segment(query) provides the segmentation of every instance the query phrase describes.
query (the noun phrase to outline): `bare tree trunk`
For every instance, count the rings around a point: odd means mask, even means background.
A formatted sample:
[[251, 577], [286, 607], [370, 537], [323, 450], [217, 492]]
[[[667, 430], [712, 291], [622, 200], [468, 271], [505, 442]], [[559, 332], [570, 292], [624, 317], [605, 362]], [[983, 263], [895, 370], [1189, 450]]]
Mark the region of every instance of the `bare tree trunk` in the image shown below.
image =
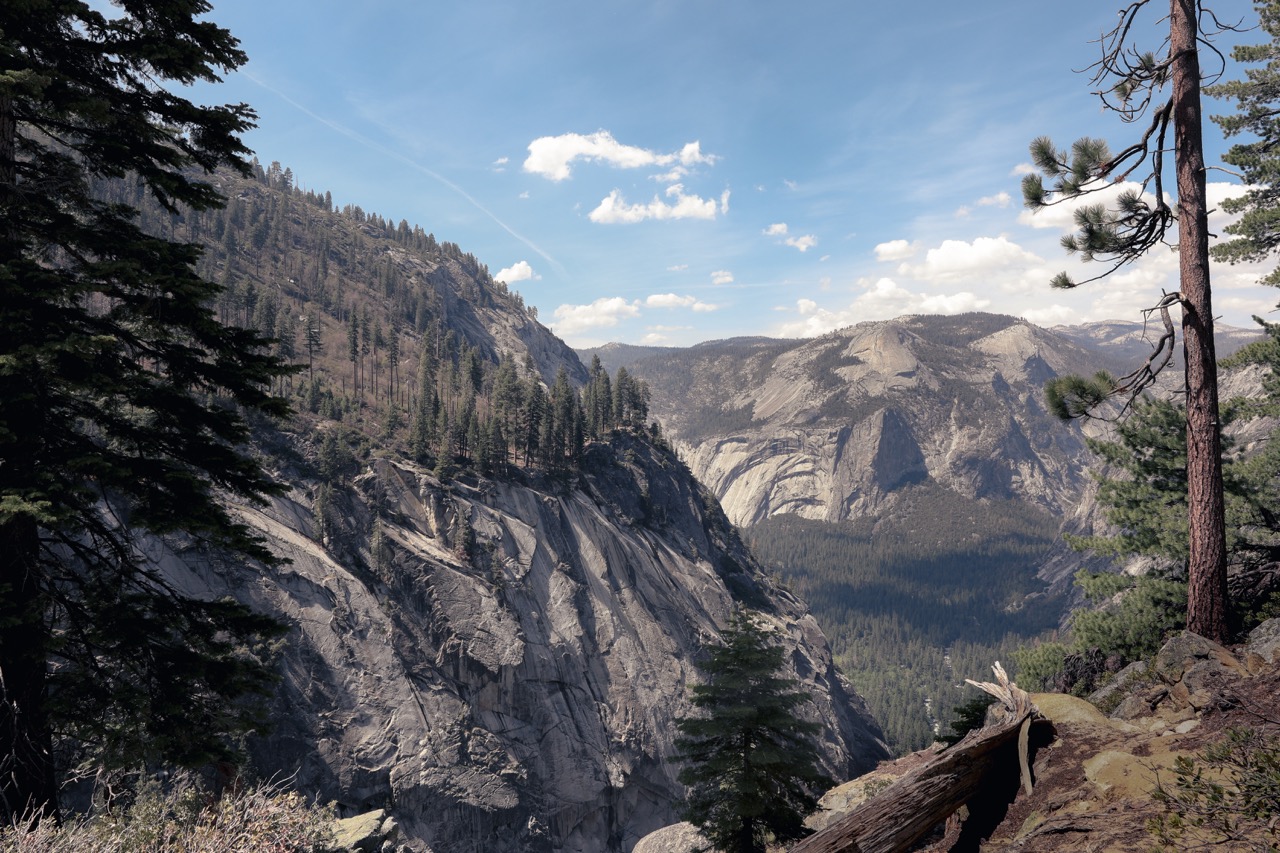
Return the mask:
[[1203, 148], [1201, 133], [1200, 72], [1197, 51], [1197, 4], [1194, 0], [1171, 0], [1170, 43], [1173, 68], [1173, 112], [1175, 129], [1180, 279], [1185, 366], [1189, 547], [1188, 630], [1219, 642], [1228, 642], [1225, 524], [1218, 394], [1208, 258], [1207, 210]]

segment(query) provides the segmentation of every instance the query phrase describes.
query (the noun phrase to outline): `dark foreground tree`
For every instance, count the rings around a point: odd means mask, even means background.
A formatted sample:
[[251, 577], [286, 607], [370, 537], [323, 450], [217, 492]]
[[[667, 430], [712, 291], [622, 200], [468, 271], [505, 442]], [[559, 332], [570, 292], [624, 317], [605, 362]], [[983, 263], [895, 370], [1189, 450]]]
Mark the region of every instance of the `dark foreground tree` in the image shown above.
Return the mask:
[[246, 60], [230, 33], [200, 18], [210, 7], [202, 0], [129, 0], [110, 12], [77, 0], [0, 2], [0, 450], [0, 823], [26, 811], [54, 812], [57, 796], [56, 744], [110, 764], [160, 760], [193, 765], [227, 753], [223, 735], [250, 722], [233, 698], [266, 685], [267, 671], [241, 651], [246, 643], [275, 629], [274, 623], [231, 602], [194, 600], [172, 585], [139, 538], [173, 536], [209, 549], [268, 561], [267, 551], [218, 499], [225, 494], [259, 501], [275, 489], [256, 461], [245, 453], [245, 410], [282, 415], [287, 408], [266, 390], [285, 370], [256, 333], [219, 325], [211, 311], [219, 289], [194, 274], [197, 249], [152, 238], [139, 230], [130, 207], [102, 203], [94, 188], [107, 180], [135, 185], [172, 210], [211, 208], [223, 201], [205, 173], [224, 164], [245, 170], [239, 133], [252, 125], [248, 106], [198, 106], [180, 95], [183, 85], [212, 80]]
[[808, 834], [802, 820], [816, 805], [815, 793], [831, 786], [831, 781], [817, 769], [818, 757], [812, 737], [821, 727], [797, 718], [795, 710], [809, 700], [809, 694], [796, 690], [797, 682], [781, 675], [784, 649], [769, 645], [769, 633], [749, 614], [737, 612], [721, 636], [725, 645], [712, 649], [702, 668], [708, 681], [692, 688], [692, 702], [703, 714], [679, 720], [678, 757], [687, 765], [678, 778], [689, 787], [685, 818], [698, 826], [718, 850], [734, 853], [763, 853], [767, 839], [785, 843]]
[[[1127, 405], [1150, 386], [1172, 355], [1174, 332], [1168, 309], [1179, 306], [1184, 349], [1189, 539], [1187, 628], [1220, 642], [1228, 640], [1226, 551], [1218, 393], [1210, 286], [1205, 175], [1201, 127], [1199, 46], [1222, 27], [1198, 0], [1171, 0], [1167, 8], [1155, 0], [1136, 0], [1121, 11], [1118, 25], [1100, 39], [1102, 57], [1093, 68], [1103, 106], [1142, 128], [1137, 140], [1114, 155], [1103, 140], [1084, 138], [1075, 142], [1070, 153], [1057, 150], [1047, 137], [1033, 141], [1030, 154], [1043, 175], [1027, 175], [1022, 186], [1025, 204], [1032, 210], [1075, 199], [1136, 177], [1140, 188], [1120, 194], [1112, 211], [1100, 204], [1083, 206], [1074, 214], [1079, 233], [1063, 239], [1064, 249], [1110, 265], [1100, 279], [1165, 243], [1175, 225], [1181, 288], [1152, 306], [1162, 314], [1164, 333], [1150, 359], [1132, 374], [1117, 381], [1102, 373], [1091, 380], [1068, 376], [1050, 389], [1050, 404], [1065, 418], [1085, 415], [1108, 398], [1119, 396]], [[1168, 26], [1164, 55], [1136, 51], [1130, 40], [1145, 13]], [[1176, 208], [1169, 207], [1166, 161], [1170, 140], [1173, 144]], [[1062, 273], [1051, 282], [1057, 287], [1071, 288], [1078, 284]]]

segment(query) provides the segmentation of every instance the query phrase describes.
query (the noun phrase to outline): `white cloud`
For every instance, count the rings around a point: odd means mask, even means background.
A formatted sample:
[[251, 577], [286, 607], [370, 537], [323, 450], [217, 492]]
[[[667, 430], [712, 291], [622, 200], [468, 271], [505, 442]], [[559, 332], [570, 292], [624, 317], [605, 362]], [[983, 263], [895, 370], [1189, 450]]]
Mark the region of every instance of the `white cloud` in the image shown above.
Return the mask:
[[919, 248], [918, 243], [908, 241], [904, 239], [898, 239], [875, 245], [874, 250], [877, 260], [884, 262], [885, 261], [903, 260], [916, 254]]
[[657, 308], [666, 308], [689, 307], [698, 301], [695, 296], [682, 296], [672, 293], [666, 294], [653, 294], [647, 297], [644, 304], [648, 307]]
[[[995, 194], [978, 198], [974, 204], [978, 207], [994, 207], [1002, 209], [1008, 208], [1012, 202], [1012, 198], [1008, 192], [1001, 191]], [[972, 207], [965, 205], [957, 209], [955, 216], [959, 218], [964, 218], [970, 216], [972, 212]]]
[[697, 141], [688, 143], [677, 153], [665, 154], [620, 143], [607, 131], [601, 130], [589, 135], [573, 133], [538, 138], [528, 145], [529, 155], [522, 166], [524, 170], [554, 181], [563, 181], [571, 176], [571, 164], [575, 161], [601, 162], [617, 168], [665, 167], [676, 166], [683, 170], [696, 165], [712, 165], [718, 158], [714, 155], [703, 154]]
[[651, 219], [662, 220], [695, 219], [716, 219], [717, 202], [694, 195], [685, 195], [682, 184], [674, 184], [666, 190], [666, 195], [674, 200], [670, 205], [656, 196], [647, 204], [627, 204], [619, 189], [614, 189], [587, 217], [593, 222], [604, 224], [631, 224]]
[[783, 244], [796, 248], [803, 253], [817, 244], [818, 240], [815, 235], [805, 235], [797, 237], [788, 237], [789, 229], [787, 223], [773, 223], [763, 230], [763, 234], [772, 237], [786, 237], [782, 240]]
[[[1054, 229], [1069, 233], [1075, 230], [1074, 212], [1081, 207], [1100, 204], [1113, 208], [1116, 198], [1124, 191], [1141, 192], [1141, 185], [1133, 181], [1107, 184], [1102, 180], [1089, 185], [1098, 189], [1070, 198], [1066, 198], [1034, 211], [1027, 209], [1022, 210], [1018, 217], [1018, 223], [1038, 229]], [[1154, 196], [1149, 193], [1143, 193], [1143, 197], [1150, 203], [1154, 203]], [[1054, 198], [1051, 194], [1049, 199], [1052, 203]]]
[[729, 200], [732, 192], [727, 188], [721, 193], [720, 200], [720, 212], [723, 214], [727, 214], [729, 210]]
[[673, 293], [653, 294], [647, 297], [644, 302], [645, 307], [654, 308], [688, 308], [696, 312], [709, 312], [718, 310], [719, 306], [701, 301], [690, 295], [681, 296]]
[[917, 293], [902, 287], [890, 278], [881, 278], [873, 282], [863, 282], [864, 292], [846, 307], [833, 310], [819, 306], [815, 301], [805, 298], [797, 300], [796, 309], [799, 319], [782, 325], [777, 333], [786, 337], [811, 337], [867, 320], [889, 319], [907, 314], [952, 314], [986, 309], [991, 301], [968, 291], [956, 293]]
[[1029, 269], [1039, 269], [1045, 262], [1034, 254], [1011, 242], [1004, 235], [997, 237], [980, 237], [971, 242], [956, 240], [947, 240], [927, 252], [924, 261], [918, 264], [903, 263], [897, 268], [900, 274], [931, 282], [971, 280], [990, 277], [998, 273], [1022, 273]]
[[667, 267], [667, 271], [672, 272], [679, 272], [687, 270], [689, 268], [689, 264], [678, 264], [676, 265], [672, 265]]
[[564, 304], [555, 309], [555, 321], [551, 324], [557, 334], [563, 336], [572, 335], [591, 328], [610, 327], [616, 326], [622, 319], [629, 319], [639, 316], [640, 311], [637, 305], [621, 297], [603, 297], [587, 305]]
[[509, 158], [503, 156], [494, 161], [493, 168], [495, 172], [505, 172], [505, 167], [509, 163]]
[[541, 276], [535, 273], [531, 266], [527, 261], [522, 260], [510, 266], [501, 270], [492, 277], [497, 281], [503, 281], [509, 285], [523, 280], [540, 280]]
[[1038, 171], [1033, 164], [1027, 163], [1020, 163], [1015, 165], [1010, 174], [1014, 176], [1023, 176], [1029, 174], [1036, 174]]
[[530, 195], [528, 191], [522, 191], [518, 196], [519, 199], [529, 199]]
[[1039, 308], [1028, 309], [1023, 312], [1023, 317], [1034, 324], [1044, 327], [1051, 327], [1057, 325], [1065, 325], [1080, 322], [1080, 317], [1078, 312], [1068, 307], [1055, 303], [1055, 304]]
[[793, 247], [803, 253], [814, 246], [818, 243], [816, 236], [810, 234], [797, 237], [788, 237], [783, 241], [785, 245]]
[[734, 276], [730, 271], [724, 270], [718, 270], [711, 273], [712, 283], [718, 285], [726, 285], [734, 282]]

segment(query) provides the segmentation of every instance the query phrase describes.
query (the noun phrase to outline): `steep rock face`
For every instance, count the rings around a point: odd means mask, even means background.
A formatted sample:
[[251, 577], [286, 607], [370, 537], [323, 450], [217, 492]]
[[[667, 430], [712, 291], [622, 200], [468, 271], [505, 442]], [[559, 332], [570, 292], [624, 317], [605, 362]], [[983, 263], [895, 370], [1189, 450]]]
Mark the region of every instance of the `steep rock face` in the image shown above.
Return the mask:
[[[961, 318], [911, 318], [862, 324], [806, 342], [726, 342], [652, 356], [633, 368], [654, 387], [654, 407], [697, 477], [711, 486], [735, 524], [750, 525], [782, 512], [831, 521], [879, 513], [893, 505], [896, 490], [929, 479], [968, 498], [1023, 499], [1063, 514], [1076, 504], [1086, 483], [1078, 461], [1085, 456], [1083, 436], [1077, 425], [1062, 424], [1046, 412], [1039, 398], [1046, 378], [1089, 369], [1089, 355], [1069, 341], [1014, 318], [969, 314]], [[679, 375], [687, 387], [734, 389], [698, 395], [694, 412], [671, 379]]]
[[242, 514], [291, 565], [267, 576], [239, 567], [209, 567], [188, 553], [185, 585], [205, 595], [233, 594], [294, 625], [278, 656], [283, 680], [274, 707], [275, 731], [252, 745], [261, 773], [293, 774], [298, 789], [337, 799], [345, 814], [387, 807], [410, 837], [440, 853], [451, 851], [627, 851], [645, 833], [675, 820], [678, 766], [670, 764], [675, 717], [691, 710], [685, 698], [699, 654], [740, 601], [763, 611], [789, 651], [789, 665], [815, 699], [803, 712], [824, 725], [823, 757], [830, 773], [843, 779], [867, 769], [886, 754], [879, 730], [834, 666], [825, 639], [801, 602], [766, 581], [713, 501], [708, 501], [675, 458], [624, 435], [612, 447], [593, 445], [577, 488], [469, 481], [444, 486], [414, 468], [383, 460], [330, 500], [322, 535], [305, 484], [264, 510], [244, 508]]

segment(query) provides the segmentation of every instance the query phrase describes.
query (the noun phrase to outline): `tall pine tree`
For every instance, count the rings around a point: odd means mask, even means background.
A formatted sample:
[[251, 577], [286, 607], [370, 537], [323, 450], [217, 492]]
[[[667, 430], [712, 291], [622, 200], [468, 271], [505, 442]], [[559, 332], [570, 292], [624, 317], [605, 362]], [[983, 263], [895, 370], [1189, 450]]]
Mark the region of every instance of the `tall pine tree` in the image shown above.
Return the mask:
[[74, 0], [32, 0], [0, 4], [0, 329], [0, 686], [0, 822], [29, 810], [47, 814], [57, 809], [56, 741], [90, 747], [103, 762], [158, 760], [195, 764], [226, 753], [224, 734], [250, 722], [233, 697], [265, 686], [268, 673], [235, 649], [275, 625], [233, 603], [188, 599], [140, 549], [136, 536], [177, 534], [265, 562], [271, 556], [217, 498], [220, 493], [261, 501], [276, 488], [243, 448], [249, 434], [241, 411], [283, 414], [287, 407], [267, 390], [286, 371], [257, 332], [221, 325], [212, 313], [221, 289], [194, 273], [198, 249], [150, 237], [137, 226], [133, 209], [102, 202], [94, 188], [114, 179], [136, 182], [172, 211], [213, 209], [223, 201], [204, 173], [224, 165], [248, 172], [239, 134], [251, 126], [253, 114], [246, 105], [200, 106], [180, 96], [185, 84], [212, 81], [246, 60], [230, 33], [201, 18], [211, 7], [202, 0], [133, 0], [110, 10]]
[[[1093, 69], [1103, 107], [1142, 127], [1137, 140], [1114, 154], [1103, 140], [1082, 138], [1066, 153], [1042, 136], [1031, 144], [1031, 156], [1042, 174], [1025, 176], [1022, 186], [1025, 205], [1032, 210], [1079, 199], [1137, 175], [1140, 187], [1120, 193], [1114, 210], [1099, 204], [1080, 206], [1074, 215], [1078, 232], [1063, 239], [1063, 247], [1087, 260], [1107, 263], [1108, 269], [1091, 281], [1106, 276], [1167, 241], [1170, 230], [1176, 225], [1180, 288], [1154, 305], [1164, 318], [1166, 332], [1147, 362], [1119, 382], [1102, 373], [1092, 379], [1065, 377], [1051, 385], [1047, 396], [1053, 409], [1066, 418], [1084, 415], [1108, 398], [1119, 396], [1129, 403], [1154, 382], [1156, 374], [1171, 361], [1174, 334], [1169, 308], [1180, 307], [1184, 357], [1188, 501], [1188, 629], [1221, 642], [1228, 641], [1226, 549], [1218, 389], [1210, 286], [1205, 175], [1201, 125], [1199, 44], [1210, 36], [1217, 20], [1195, 0], [1169, 0], [1167, 16], [1157, 0], [1136, 0], [1121, 11], [1118, 26], [1101, 38], [1102, 56]], [[1130, 41], [1146, 13], [1157, 16], [1166, 51], [1163, 55], [1138, 51]], [[1169, 186], [1165, 157], [1172, 141], [1174, 185]], [[1052, 281], [1053, 287], [1070, 288], [1078, 285], [1063, 272]], [[1168, 189], [1177, 189], [1173, 208], [1165, 199]]]
[[692, 702], [703, 714], [678, 720], [677, 757], [686, 764], [678, 779], [689, 788], [685, 817], [698, 826], [718, 850], [734, 853], [764, 853], [768, 840], [784, 843], [809, 834], [802, 820], [816, 806], [816, 794], [832, 783], [818, 768], [818, 755], [812, 738], [820, 726], [797, 718], [796, 709], [809, 700], [809, 694], [796, 690], [797, 682], [782, 675], [784, 649], [769, 644], [769, 634], [753, 615], [738, 611], [722, 634], [723, 645], [710, 650], [707, 661], [700, 666], [708, 680], [692, 688]]

